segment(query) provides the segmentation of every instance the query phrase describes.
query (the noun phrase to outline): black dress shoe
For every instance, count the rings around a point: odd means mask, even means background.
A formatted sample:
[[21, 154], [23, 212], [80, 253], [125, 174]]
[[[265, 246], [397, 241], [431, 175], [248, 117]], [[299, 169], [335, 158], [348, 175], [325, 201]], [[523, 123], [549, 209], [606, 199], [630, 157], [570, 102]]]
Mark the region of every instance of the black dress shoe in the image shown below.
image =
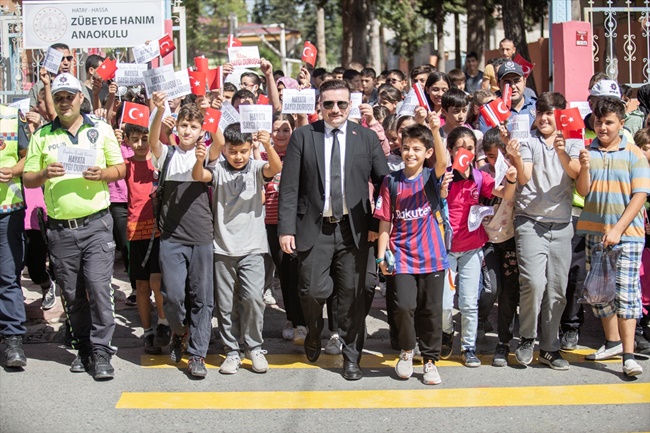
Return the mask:
[[358, 364], [347, 360], [345, 360], [344, 363], [343, 375], [344, 379], [351, 381], [358, 380], [363, 377], [363, 373]]
[[321, 350], [321, 344], [320, 333], [314, 339], [311, 331], [311, 329], [307, 334], [304, 343], [304, 348], [307, 359], [311, 362], [316, 362], [320, 356]]
[[111, 360], [111, 355], [107, 353], [103, 352], [98, 352], [94, 354], [94, 380], [103, 380], [112, 379], [114, 376], [114, 369], [110, 362]]
[[92, 355], [84, 353], [79, 353], [72, 363], [70, 367], [70, 371], [74, 373], [81, 373], [90, 371], [92, 367]]

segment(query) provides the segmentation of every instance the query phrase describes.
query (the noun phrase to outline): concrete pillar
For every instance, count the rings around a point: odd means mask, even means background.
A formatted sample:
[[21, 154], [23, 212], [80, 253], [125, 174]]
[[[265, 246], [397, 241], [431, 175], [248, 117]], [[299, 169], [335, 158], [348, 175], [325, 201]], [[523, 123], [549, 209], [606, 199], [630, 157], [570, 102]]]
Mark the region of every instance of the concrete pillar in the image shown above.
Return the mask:
[[556, 23], [552, 24], [553, 80], [553, 90], [563, 94], [568, 101], [586, 101], [588, 94], [588, 83], [594, 72], [592, 53], [592, 36], [589, 22], [569, 21], [568, 22]]

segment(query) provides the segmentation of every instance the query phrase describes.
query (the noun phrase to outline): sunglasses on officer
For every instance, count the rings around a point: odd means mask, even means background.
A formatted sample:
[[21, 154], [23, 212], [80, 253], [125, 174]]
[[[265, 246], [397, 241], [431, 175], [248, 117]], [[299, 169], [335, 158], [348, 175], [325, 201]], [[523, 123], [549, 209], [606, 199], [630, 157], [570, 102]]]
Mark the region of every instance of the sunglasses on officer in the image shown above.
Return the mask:
[[69, 61], [67, 62], [72, 62], [74, 58], [74, 56], [70, 55], [68, 56], [67, 56], [62, 57], [62, 59]]
[[339, 109], [344, 110], [349, 106], [349, 102], [347, 101], [323, 101], [322, 104], [323, 108], [329, 110], [333, 108], [335, 103], [337, 105]]

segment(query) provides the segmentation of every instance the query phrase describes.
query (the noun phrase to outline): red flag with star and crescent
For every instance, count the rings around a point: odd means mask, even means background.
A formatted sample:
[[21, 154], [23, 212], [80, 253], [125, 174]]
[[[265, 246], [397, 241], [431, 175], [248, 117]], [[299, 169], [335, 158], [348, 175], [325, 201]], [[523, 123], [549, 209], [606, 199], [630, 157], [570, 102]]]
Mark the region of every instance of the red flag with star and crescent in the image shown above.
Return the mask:
[[518, 53], [517, 53], [513, 60], [516, 63], [520, 65], [524, 74], [524, 77], [527, 78], [531, 73], [535, 65], [524, 58]]
[[204, 118], [203, 126], [203, 130], [213, 133], [216, 133], [218, 128], [221, 116], [221, 112], [219, 110], [209, 107], [206, 111]]
[[209, 90], [213, 90], [220, 89], [223, 84], [223, 80], [222, 67], [220, 66], [213, 69], [207, 69], [207, 82]]
[[232, 34], [229, 34], [228, 37], [227, 44], [227, 48], [238, 47], [239, 47], [243, 46], [242, 42]]
[[454, 162], [452, 166], [452, 169], [456, 170], [462, 173], [464, 173], [472, 162], [474, 158], [474, 154], [470, 151], [464, 148], [460, 148], [454, 157]]
[[206, 94], [206, 73], [197, 71], [193, 71], [188, 68], [188, 73], [191, 89], [192, 94], [199, 95], [197, 96], [202, 96]]
[[496, 98], [496, 99], [487, 104], [483, 105], [480, 109], [481, 114], [485, 120], [486, 124], [490, 127], [495, 127], [497, 126], [510, 117], [511, 113], [504, 101], [500, 98]]
[[117, 69], [117, 60], [113, 59], [106, 58], [96, 70], [98, 75], [105, 81], [112, 79], [115, 75]]
[[302, 54], [301, 60], [306, 63], [315, 68], [316, 59], [318, 50], [311, 42], [305, 41]]
[[148, 125], [150, 114], [148, 106], [127, 101], [124, 102], [122, 117], [120, 124], [128, 123], [141, 126], [146, 128], [150, 125]]
[[174, 43], [171, 37], [167, 34], [165, 34], [159, 41], [159, 46], [160, 56], [163, 57], [167, 56], [169, 53], [173, 52], [176, 48]]
[[578, 131], [584, 129], [585, 125], [578, 108], [576, 107], [563, 110], [559, 109], [554, 110], [555, 119], [556, 123], [556, 129], [561, 130], [564, 136], [573, 135], [569, 133], [572, 131]]

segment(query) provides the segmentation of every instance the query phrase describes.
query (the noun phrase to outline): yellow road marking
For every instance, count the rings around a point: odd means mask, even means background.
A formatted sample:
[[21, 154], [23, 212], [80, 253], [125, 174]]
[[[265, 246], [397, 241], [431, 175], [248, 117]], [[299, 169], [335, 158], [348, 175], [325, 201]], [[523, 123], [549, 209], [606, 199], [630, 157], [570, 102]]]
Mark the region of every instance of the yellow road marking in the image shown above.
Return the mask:
[[117, 409], [202, 409], [235, 410], [302, 409], [353, 409], [487, 407], [528, 406], [641, 404], [650, 402], [650, 384], [646, 383], [632, 384], [513, 387], [409, 390], [318, 391], [275, 392], [124, 392], [116, 405]]
[[[304, 354], [268, 354], [266, 357], [270, 367], [274, 369], [292, 368], [296, 369], [309, 368], [316, 369], [343, 368], [343, 361], [341, 356], [322, 355], [317, 362], [313, 364], [308, 362]], [[369, 369], [384, 368], [394, 368], [397, 361], [398, 354], [373, 355], [365, 353], [362, 359], [360, 367]], [[178, 364], [173, 363], [167, 355], [141, 355], [141, 366], [147, 368], [187, 368], [187, 359], [185, 358]], [[581, 349], [570, 352], [563, 352], [562, 356], [571, 364], [585, 362], [592, 363], [595, 361], [585, 361], [584, 355], [595, 352], [591, 349]], [[440, 360], [435, 364], [439, 367], [454, 367], [463, 366], [460, 356], [454, 356], [447, 360]], [[225, 357], [221, 355], [207, 355], [206, 360], [206, 368], [218, 368]], [[483, 365], [491, 365], [493, 355], [478, 355]], [[508, 362], [513, 365], [518, 364], [511, 352]], [[621, 362], [619, 357], [615, 359], [597, 362]], [[247, 359], [241, 360], [245, 366], [250, 366], [251, 362]], [[537, 356], [532, 364], [538, 364]]]

